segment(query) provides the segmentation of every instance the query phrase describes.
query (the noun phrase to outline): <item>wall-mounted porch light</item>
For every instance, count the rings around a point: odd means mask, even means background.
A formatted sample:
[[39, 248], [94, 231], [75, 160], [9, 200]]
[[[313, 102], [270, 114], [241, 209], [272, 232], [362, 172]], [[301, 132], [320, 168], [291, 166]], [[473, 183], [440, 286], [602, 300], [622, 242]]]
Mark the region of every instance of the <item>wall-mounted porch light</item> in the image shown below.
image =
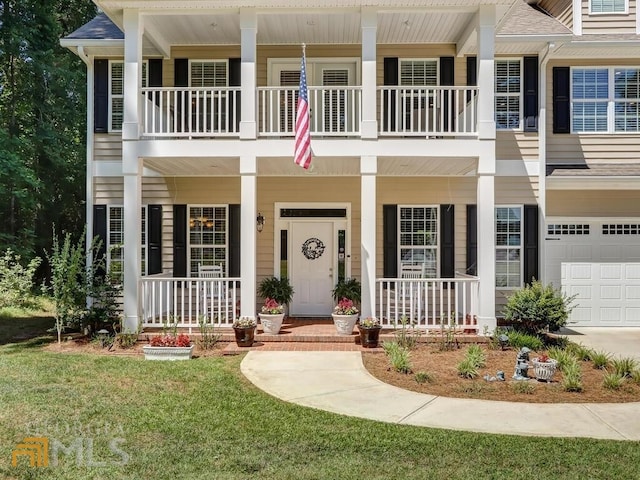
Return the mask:
[[264, 216], [260, 213], [258, 213], [258, 215], [256, 219], [257, 224], [256, 224], [258, 233], [259, 232], [262, 232], [264, 227], [265, 221], [265, 220]]

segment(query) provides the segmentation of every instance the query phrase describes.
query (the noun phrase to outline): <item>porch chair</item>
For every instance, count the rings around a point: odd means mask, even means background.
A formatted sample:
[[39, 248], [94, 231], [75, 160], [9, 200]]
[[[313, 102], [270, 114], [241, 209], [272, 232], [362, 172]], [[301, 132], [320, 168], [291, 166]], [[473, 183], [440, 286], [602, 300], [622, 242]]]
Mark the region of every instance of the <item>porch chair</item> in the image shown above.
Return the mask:
[[227, 297], [226, 283], [223, 279], [223, 269], [221, 265], [206, 265], [198, 264], [198, 277], [202, 279], [219, 279], [218, 281], [208, 282], [201, 282], [200, 289], [200, 300], [203, 307], [203, 311], [207, 316], [211, 316], [215, 306], [219, 307], [224, 315], [228, 315], [228, 312], [232, 311], [227, 304], [229, 301]]
[[[396, 293], [396, 299], [397, 304], [390, 314], [393, 319], [398, 319], [402, 316], [407, 316], [410, 321], [418, 321], [419, 319], [422, 301], [421, 292], [421, 286], [419, 282], [411, 282], [411, 283], [398, 285], [398, 290]], [[420, 279], [424, 277], [424, 269], [422, 265], [402, 264], [400, 270], [400, 279]]]

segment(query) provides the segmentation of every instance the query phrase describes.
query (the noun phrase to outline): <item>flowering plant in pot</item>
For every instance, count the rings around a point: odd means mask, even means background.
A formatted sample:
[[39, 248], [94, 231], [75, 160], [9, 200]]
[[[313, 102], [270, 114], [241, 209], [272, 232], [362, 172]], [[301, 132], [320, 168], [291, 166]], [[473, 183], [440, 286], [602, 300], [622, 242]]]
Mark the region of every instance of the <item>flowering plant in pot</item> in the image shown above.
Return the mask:
[[271, 334], [278, 334], [282, 325], [284, 314], [284, 306], [277, 302], [275, 299], [267, 297], [259, 315], [263, 330], [264, 333]]
[[339, 335], [351, 335], [352, 333], [358, 318], [358, 310], [353, 301], [350, 299], [342, 297], [334, 309], [332, 316], [336, 329]]
[[189, 336], [185, 334], [166, 334], [164, 335], [157, 335], [150, 338], [149, 345], [143, 346], [143, 351], [145, 355], [145, 359], [156, 360], [189, 360], [192, 356], [194, 347], [191, 343]]
[[254, 341], [255, 331], [257, 324], [256, 320], [252, 317], [245, 316], [239, 318], [234, 321], [233, 326], [237, 345], [241, 347], [251, 347]]
[[374, 348], [378, 346], [380, 332], [382, 328], [380, 320], [375, 317], [367, 317], [361, 320], [358, 326], [361, 346], [365, 348]]

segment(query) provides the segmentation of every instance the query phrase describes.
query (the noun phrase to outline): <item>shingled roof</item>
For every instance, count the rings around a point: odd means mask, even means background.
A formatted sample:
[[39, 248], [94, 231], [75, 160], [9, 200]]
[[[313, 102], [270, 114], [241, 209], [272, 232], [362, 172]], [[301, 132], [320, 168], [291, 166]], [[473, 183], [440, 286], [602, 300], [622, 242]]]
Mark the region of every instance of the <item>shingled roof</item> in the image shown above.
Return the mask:
[[124, 34], [104, 13], [100, 13], [93, 19], [64, 38], [69, 39], [81, 39], [85, 40], [89, 39], [102, 40], [120, 40], [124, 39]]
[[511, 36], [544, 35], [571, 35], [572, 31], [559, 21], [545, 12], [532, 5], [527, 4], [524, 0], [522, 0], [513, 7], [498, 30], [497, 35]]
[[616, 163], [606, 164], [602, 164], [589, 164], [567, 165], [548, 165], [546, 170], [547, 176], [554, 177], [570, 177], [574, 178], [581, 177], [640, 177], [640, 165], [636, 164], [614, 164]]

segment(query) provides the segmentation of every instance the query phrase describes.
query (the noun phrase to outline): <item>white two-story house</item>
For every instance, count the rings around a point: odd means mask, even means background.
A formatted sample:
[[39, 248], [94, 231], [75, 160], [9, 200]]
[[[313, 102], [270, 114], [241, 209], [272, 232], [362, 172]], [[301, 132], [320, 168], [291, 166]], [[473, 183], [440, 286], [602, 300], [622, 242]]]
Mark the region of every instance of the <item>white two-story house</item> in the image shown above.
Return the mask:
[[[126, 327], [131, 330], [171, 320], [190, 327], [203, 317], [224, 326], [240, 315], [254, 316], [261, 300], [255, 293], [262, 277], [287, 275], [296, 291], [288, 312], [295, 317], [328, 317], [334, 307], [331, 289], [341, 279], [354, 277], [362, 281], [362, 316], [376, 315], [389, 325], [404, 314], [425, 327], [447, 320], [483, 333], [494, 328], [507, 294], [536, 278], [581, 294], [573, 319], [584, 324], [640, 324], [640, 276], [630, 263], [640, 257], [639, 145], [640, 141], [640, 14], [636, 16], [636, 1], [410, 0], [273, 1], [251, 0], [94, 0], [103, 13], [60, 42], [83, 58], [88, 70], [87, 219], [89, 235], [102, 237], [112, 272], [121, 272]], [[313, 159], [309, 170], [293, 164], [295, 123], [303, 44], [305, 48]], [[219, 275], [212, 279], [200, 276], [202, 265], [219, 266]]]

